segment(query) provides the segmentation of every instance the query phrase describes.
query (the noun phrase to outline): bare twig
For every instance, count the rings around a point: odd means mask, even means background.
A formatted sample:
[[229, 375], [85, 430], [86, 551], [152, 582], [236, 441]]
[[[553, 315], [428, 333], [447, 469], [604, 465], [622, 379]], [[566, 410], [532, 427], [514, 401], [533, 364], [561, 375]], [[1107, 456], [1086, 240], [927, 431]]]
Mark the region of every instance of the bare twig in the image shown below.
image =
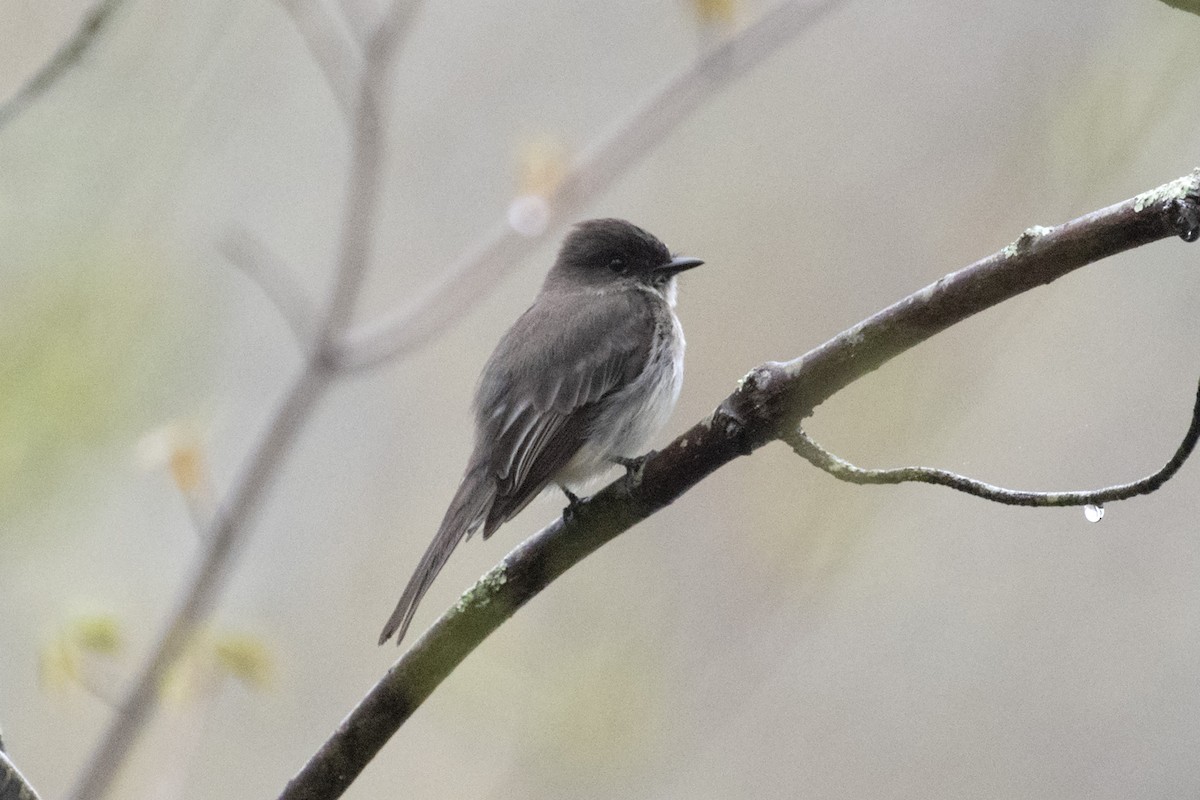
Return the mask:
[[336, 278], [320, 333], [321, 355], [327, 358], [332, 355], [333, 344], [341, 335], [352, 314], [355, 301], [367, 268], [375, 223], [385, 155], [384, 116], [383, 100], [390, 81], [391, 67], [420, 4], [415, 0], [394, 2], [365, 47], [365, 61], [358, 94], [353, 145], [355, 158], [351, 167], [350, 186], [343, 223]]
[[914, 293], [794, 361], [770, 362], [751, 371], [712, 414], [645, 461], [639, 480], [619, 479], [576, 507], [568, 519], [559, 519], [515, 548], [427, 630], [360, 702], [278, 797], [282, 800], [326, 800], [340, 796], [386, 742], [463, 659], [487, 636], [553, 580], [608, 541], [682, 496], [689, 488], [730, 461], [789, 433], [822, 402], [899, 354], [972, 315], [1106, 257], [1171, 236], [1193, 242], [1200, 234], [1200, 170], [1129, 200], [1053, 228], [1031, 228], [1009, 247]]
[[379, 4], [374, 0], [340, 0], [337, 4], [341, 7], [346, 22], [354, 41], [361, 46], [365, 45], [371, 33], [375, 29], [380, 13]]
[[46, 63], [40, 68], [7, 100], [0, 104], [0, 130], [24, 111], [76, 65], [106, 27], [125, 0], [99, 0], [83, 17], [74, 34], [58, 48]]
[[352, 123], [355, 113], [355, 102], [358, 80], [362, 67], [362, 59], [356, 43], [351, 40], [348, 32], [319, 0], [279, 0], [280, 4], [292, 19], [297, 30], [305, 41], [314, 60], [324, 77], [345, 118]]
[[204, 551], [177, 607], [157, 641], [152, 654], [141, 670], [119, 707], [112, 722], [82, 773], [70, 797], [79, 800], [103, 797], [156, 703], [159, 687], [166, 672], [181, 656], [187, 643], [211, 610], [224, 586], [231, 565], [245, 538], [245, 533], [292, 446], [305, 420], [330, 381], [330, 372], [319, 368], [308, 368], [297, 380], [285, 397], [268, 430], [218, 512], [204, 538]]
[[273, 305], [287, 324], [302, 349], [307, 352], [315, 341], [318, 318], [313, 303], [292, 275], [284, 261], [248, 231], [236, 226], [229, 230], [219, 242], [218, 249], [226, 259], [256, 284]]
[[917, 466], [888, 469], [863, 469], [826, 450], [799, 427], [781, 437], [800, 456], [840, 480], [860, 485], [922, 482], [943, 486], [1002, 504], [1037, 507], [1060, 507], [1096, 505], [1123, 500], [1155, 491], [1175, 475], [1193, 451], [1200, 435], [1200, 385], [1198, 388], [1190, 425], [1176, 451], [1161, 469], [1139, 480], [1094, 490], [1043, 492], [1016, 490], [999, 487], [942, 469]]
[[[809, 30], [843, 4], [846, 0], [825, 0], [816, 3], [788, 0], [765, 12], [761, 18], [723, 43], [707, 50], [696, 62], [675, 76], [585, 149], [548, 201], [552, 216], [541, 236], [550, 235], [660, 143], [710, 97], [803, 32]], [[339, 361], [350, 369], [374, 366], [411, 351], [433, 338], [489, 293], [499, 280], [537, 246], [542, 237], [526, 237], [502, 221], [444, 270], [445, 277], [407, 307], [390, 316], [358, 327], [347, 335]]]
[[356, 116], [351, 168], [347, 186], [347, 206], [334, 290], [321, 324], [314, 351], [274, 416], [267, 431], [213, 519], [199, 563], [182, 594], [180, 602], [81, 775], [70, 797], [74, 800], [93, 800], [105, 794], [156, 704], [159, 686], [168, 669], [178, 660], [195, 631], [210, 614], [252, 526], [253, 518], [309, 415], [335, 377], [334, 362], [328, 357], [350, 314], [365, 273], [374, 226], [383, 161], [381, 101], [386, 80], [416, 3], [394, 3], [367, 49]]

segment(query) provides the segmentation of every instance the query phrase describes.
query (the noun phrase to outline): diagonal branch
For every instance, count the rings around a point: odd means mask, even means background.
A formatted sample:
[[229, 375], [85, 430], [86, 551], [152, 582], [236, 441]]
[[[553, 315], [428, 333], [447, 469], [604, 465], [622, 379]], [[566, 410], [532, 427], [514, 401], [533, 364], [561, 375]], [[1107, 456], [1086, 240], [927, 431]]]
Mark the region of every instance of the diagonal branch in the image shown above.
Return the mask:
[[283, 791], [279, 800], [326, 800], [340, 796], [397, 730], [480, 642], [553, 580], [607, 542], [683, 495], [688, 489], [725, 464], [787, 434], [824, 401], [890, 359], [964, 319], [1026, 291], [1051, 282], [1087, 264], [1175, 235], [1192, 242], [1200, 235], [1200, 171], [1126, 201], [1053, 228], [1031, 228], [1009, 247], [943, 278], [883, 310], [799, 358], [786, 363], [770, 362], [751, 371], [713, 413], [646, 460], [639, 480], [618, 479], [578, 506], [568, 520], [560, 518], [513, 550], [425, 632], [368, 693]]
[[1174, 476], [1192, 453], [1200, 436], [1200, 386], [1198, 386], [1191, 421], [1183, 439], [1170, 459], [1159, 470], [1139, 480], [1093, 490], [1042, 492], [1006, 489], [942, 469], [919, 466], [885, 469], [863, 469], [826, 450], [800, 427], [779, 437], [791, 446], [796, 453], [824, 471], [841, 480], [860, 485], [897, 484], [907, 482], [920, 482], [943, 486], [1002, 504], [1035, 507], [1100, 506], [1108, 502], [1118, 501], [1154, 492]]
[[93, 800], [104, 795], [156, 705], [160, 686], [169, 669], [178, 661], [195, 632], [211, 612], [224, 586], [235, 556], [240, 551], [248, 528], [301, 429], [303, 420], [309, 415], [331, 380], [329, 372], [309, 369], [301, 375], [283, 400], [265, 436], [251, 456], [247, 465], [225, 498], [205, 533], [204, 550], [171, 616], [147, 660], [114, 714], [113, 719], [84, 768], [70, 798], [74, 800]]
[[3, 744], [0, 740], [0, 800], [39, 800], [39, 796], [28, 781], [21, 773], [4, 750]]
[[47, 62], [41, 67], [8, 99], [0, 104], [0, 130], [23, 112], [52, 86], [78, 64], [89, 48], [94, 44], [125, 0], [100, 0], [85, 14], [73, 35], [57, 49]]
[[218, 249], [227, 260], [257, 285], [285, 321], [302, 350], [308, 351], [314, 342], [317, 323], [317, 315], [313, 304], [281, 258], [247, 230], [239, 226], [232, 226], [218, 243]]

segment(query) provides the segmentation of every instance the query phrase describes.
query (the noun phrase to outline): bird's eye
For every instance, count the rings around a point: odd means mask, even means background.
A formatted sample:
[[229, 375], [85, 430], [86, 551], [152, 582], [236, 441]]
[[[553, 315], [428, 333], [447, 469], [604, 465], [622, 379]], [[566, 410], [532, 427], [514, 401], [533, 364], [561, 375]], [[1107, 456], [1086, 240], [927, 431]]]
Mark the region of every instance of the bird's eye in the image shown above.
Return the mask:
[[620, 274], [625, 274], [627, 267], [623, 258], [615, 257], [608, 262], [608, 268], [615, 273]]

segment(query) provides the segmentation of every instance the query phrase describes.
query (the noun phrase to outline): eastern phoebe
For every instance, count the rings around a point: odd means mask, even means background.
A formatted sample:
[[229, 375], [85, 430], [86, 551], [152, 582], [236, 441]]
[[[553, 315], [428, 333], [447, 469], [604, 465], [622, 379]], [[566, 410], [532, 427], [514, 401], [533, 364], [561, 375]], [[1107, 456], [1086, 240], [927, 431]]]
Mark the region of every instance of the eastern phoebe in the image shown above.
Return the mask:
[[684, 335], [674, 312], [677, 273], [704, 263], [696, 258], [675, 257], [659, 239], [625, 220], [599, 219], [581, 223], [568, 235], [534, 303], [503, 336], [484, 368], [475, 398], [475, 446], [463, 478], [435, 536], [418, 565], [380, 637], [380, 645], [394, 634], [402, 641], [417, 606], [458, 543], [482, 526], [484, 539], [519, 512], [550, 483], [559, 484], [573, 505], [578, 500], [568, 487], [578, 488], [616, 464], [632, 467], [636, 456], [667, 420], [677, 400], [683, 376]]

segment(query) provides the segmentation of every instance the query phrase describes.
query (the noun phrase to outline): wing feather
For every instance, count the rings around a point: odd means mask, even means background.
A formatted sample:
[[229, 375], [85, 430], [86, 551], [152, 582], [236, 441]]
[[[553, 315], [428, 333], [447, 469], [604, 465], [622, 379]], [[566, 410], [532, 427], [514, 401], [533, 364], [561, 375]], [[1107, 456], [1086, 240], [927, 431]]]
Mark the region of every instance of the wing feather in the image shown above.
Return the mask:
[[[478, 436], [490, 439], [494, 446], [476, 448], [496, 482], [496, 495], [483, 529], [484, 538], [527, 505], [573, 457], [588, 436], [591, 423], [605, 398], [637, 377], [647, 363], [654, 335], [655, 319], [647, 297], [639, 292], [617, 292], [586, 298], [544, 296], [520, 318], [501, 341], [482, 378], [476, 400]], [[513, 410], [506, 414], [495, 414], [497, 406]]]

